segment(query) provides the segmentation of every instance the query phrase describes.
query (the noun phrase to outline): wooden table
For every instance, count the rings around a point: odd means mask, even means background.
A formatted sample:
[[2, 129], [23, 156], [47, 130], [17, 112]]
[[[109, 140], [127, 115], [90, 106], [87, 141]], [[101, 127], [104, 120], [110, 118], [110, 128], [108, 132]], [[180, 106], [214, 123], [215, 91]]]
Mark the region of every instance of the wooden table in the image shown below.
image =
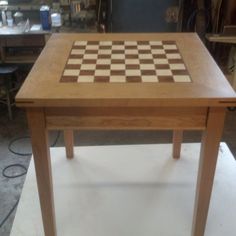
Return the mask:
[[[64, 130], [65, 143], [68, 158], [73, 157], [73, 130], [77, 129], [154, 130], [174, 130], [173, 139], [174, 143], [173, 154], [175, 158], [179, 157], [183, 130], [203, 130], [202, 138], [192, 231], [192, 236], [203, 236], [207, 217], [215, 170], [219, 145], [224, 123], [226, 107], [236, 105], [236, 95], [220, 70], [195, 33], [163, 33], [161, 34], [56, 34], [51, 37], [38, 59], [16, 98], [17, 105], [26, 108], [29, 126], [31, 133], [32, 143], [44, 228], [46, 236], [55, 236], [56, 232], [51, 167], [48, 139], [48, 131], [56, 129]], [[108, 48], [105, 41], [115, 41], [117, 46], [112, 51], [111, 67], [116, 68], [115, 63], [122, 63], [122, 55], [118, 56], [116, 54], [122, 53], [120, 47], [125, 44], [131, 61], [127, 60], [128, 64], [139, 58], [140, 62], [150, 63], [150, 56], [144, 55], [149, 47], [153, 48], [153, 55], [156, 71], [156, 80], [151, 71], [145, 71], [150, 65], [142, 65], [141, 71], [144, 81], [140, 82], [136, 72], [127, 71], [137, 66], [126, 65], [127, 73], [127, 81], [123, 81], [125, 72], [107, 73], [107, 65], [98, 66], [104, 73], [96, 73], [96, 82], [91, 82], [91, 73], [82, 69], [82, 65], [89, 70], [88, 66], [82, 64], [80, 70], [74, 68], [73, 64], [80, 63], [84, 55], [96, 53], [92, 47], [102, 41], [102, 55]], [[172, 72], [180, 75], [171, 80], [167, 67], [158, 65], [167, 60], [173, 62], [184, 61], [184, 65], [172, 65]], [[138, 42], [143, 47], [138, 56], [134, 53], [132, 45]], [[94, 63], [94, 55], [86, 56], [86, 62]], [[85, 53], [83, 46], [85, 42], [92, 46]], [[172, 45], [164, 48], [165, 56], [160, 46], [164, 43]], [[108, 59], [100, 54], [99, 58]], [[124, 76], [116, 77], [120, 73]], [[131, 78], [132, 72], [136, 75]], [[173, 54], [167, 56], [167, 52]], [[175, 69], [180, 69], [177, 73]], [[107, 81], [110, 77], [112, 81]]]

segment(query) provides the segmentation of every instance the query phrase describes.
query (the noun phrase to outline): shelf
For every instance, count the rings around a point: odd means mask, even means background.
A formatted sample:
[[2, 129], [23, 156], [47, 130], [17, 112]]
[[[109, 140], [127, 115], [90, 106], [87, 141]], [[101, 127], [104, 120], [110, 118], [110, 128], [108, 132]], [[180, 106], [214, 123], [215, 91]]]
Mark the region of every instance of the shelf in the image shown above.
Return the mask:
[[37, 10], [38, 12], [41, 6], [40, 5], [24, 4], [15, 4], [13, 5], [8, 5], [7, 10], [10, 11], [35, 11]]

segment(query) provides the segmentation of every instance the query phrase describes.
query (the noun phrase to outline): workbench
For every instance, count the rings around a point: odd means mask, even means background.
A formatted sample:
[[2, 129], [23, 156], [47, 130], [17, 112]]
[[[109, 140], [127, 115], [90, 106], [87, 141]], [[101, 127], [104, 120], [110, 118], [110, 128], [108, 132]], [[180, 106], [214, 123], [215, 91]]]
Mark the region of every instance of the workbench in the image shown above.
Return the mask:
[[[232, 36], [218, 35], [207, 35], [207, 39], [211, 42], [223, 43], [232, 44], [236, 44], [236, 36]], [[234, 62], [233, 79], [233, 83], [232, 85], [235, 90], [236, 90], [236, 53], [234, 56]]]
[[1, 63], [15, 63], [20, 64], [24, 63], [26, 64], [30, 63], [34, 63], [41, 52], [47, 41], [50, 36], [50, 32], [44, 31], [35, 31], [23, 32], [19, 27], [15, 26], [11, 27], [4, 26], [0, 28], [0, 59]]

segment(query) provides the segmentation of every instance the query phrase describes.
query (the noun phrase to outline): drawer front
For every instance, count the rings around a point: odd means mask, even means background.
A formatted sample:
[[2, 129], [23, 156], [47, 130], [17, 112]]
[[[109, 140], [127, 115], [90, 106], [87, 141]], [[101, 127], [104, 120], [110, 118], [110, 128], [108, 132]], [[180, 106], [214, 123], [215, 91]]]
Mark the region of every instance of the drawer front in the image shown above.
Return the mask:
[[206, 126], [207, 113], [208, 109], [199, 107], [197, 108], [190, 108], [186, 107], [182, 108], [149, 108], [125, 108], [127, 107], [119, 108], [93, 108], [46, 108], [45, 111], [47, 127], [49, 129], [65, 129], [69, 128], [78, 129], [92, 129], [127, 130], [137, 129], [146, 130], [173, 130], [171, 129], [180, 130], [204, 130]]

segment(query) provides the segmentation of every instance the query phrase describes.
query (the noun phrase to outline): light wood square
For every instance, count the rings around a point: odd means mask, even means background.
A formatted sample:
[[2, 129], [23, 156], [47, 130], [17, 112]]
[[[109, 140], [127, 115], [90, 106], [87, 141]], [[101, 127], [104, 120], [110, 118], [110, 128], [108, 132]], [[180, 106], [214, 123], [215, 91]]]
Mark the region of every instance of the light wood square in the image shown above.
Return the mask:
[[176, 54], [178, 53], [174, 54], [166, 54], [167, 59], [181, 59], [181, 58], [180, 54]]
[[153, 49], [152, 52], [152, 54], [165, 54], [165, 50], [161, 49]]
[[153, 59], [153, 56], [150, 54], [139, 54], [139, 59]]
[[159, 46], [163, 45], [162, 41], [150, 41], [149, 44], [152, 45]]
[[134, 49], [126, 49], [125, 52], [126, 55], [137, 55], [138, 54], [138, 50]]
[[139, 45], [137, 46], [139, 50], [150, 50], [151, 48], [151, 46], [149, 45]]
[[156, 74], [159, 76], [172, 76], [172, 74], [171, 70], [162, 69], [158, 69], [157, 71], [156, 69]]
[[111, 57], [111, 59], [125, 59], [125, 55], [123, 54], [112, 54]]
[[71, 54], [74, 55], [83, 55], [85, 52], [85, 50], [76, 49], [72, 49]]
[[110, 76], [110, 70], [96, 70], [95, 72], [95, 76]]
[[142, 78], [142, 82], [158, 82], [158, 80], [157, 76], [153, 76], [149, 75], [151, 76], [145, 75], [143, 75]]
[[111, 63], [111, 59], [98, 59], [97, 62], [98, 65], [110, 65]]
[[141, 76], [141, 71], [139, 70], [126, 70], [126, 76]]
[[186, 75], [175, 75], [177, 76], [173, 76], [174, 81], [177, 82], [191, 82], [191, 80], [190, 76]]
[[176, 50], [177, 48], [177, 46], [173, 44], [169, 45], [163, 45], [164, 49], [169, 50]]
[[125, 46], [123, 45], [112, 45], [112, 50], [125, 50]]
[[137, 45], [137, 41], [125, 41], [124, 44], [128, 46], [136, 46]]
[[143, 70], [155, 70], [155, 65], [153, 64], [140, 64], [140, 69]]
[[170, 64], [169, 67], [170, 65], [170, 69], [175, 70], [185, 70], [186, 68], [184, 64]]
[[98, 50], [99, 49], [99, 45], [87, 45], [86, 48], [86, 50]]
[[80, 65], [82, 63], [82, 59], [69, 59], [68, 62], [68, 64], [73, 65]]
[[140, 61], [139, 63], [139, 59], [125, 59], [125, 64], [139, 65]]
[[71, 69], [66, 69], [63, 74], [65, 76], [78, 76], [80, 71], [81, 70]]
[[91, 83], [94, 82], [94, 76], [79, 76], [77, 82], [80, 83], [81, 82], [82, 83], [87, 82]]
[[125, 64], [111, 64], [111, 70], [125, 70]]
[[112, 82], [125, 83], [126, 81], [126, 76], [110, 76], [110, 82]]
[[98, 54], [103, 55], [111, 55], [112, 51], [109, 49], [107, 50], [100, 50], [99, 49]]
[[98, 55], [96, 54], [85, 54], [83, 58], [86, 59], [97, 59]]
[[168, 60], [166, 59], [154, 59], [154, 63], [159, 65], [160, 64], [169, 64]]
[[95, 70], [96, 69], [96, 65], [94, 64], [82, 64], [80, 70]]

